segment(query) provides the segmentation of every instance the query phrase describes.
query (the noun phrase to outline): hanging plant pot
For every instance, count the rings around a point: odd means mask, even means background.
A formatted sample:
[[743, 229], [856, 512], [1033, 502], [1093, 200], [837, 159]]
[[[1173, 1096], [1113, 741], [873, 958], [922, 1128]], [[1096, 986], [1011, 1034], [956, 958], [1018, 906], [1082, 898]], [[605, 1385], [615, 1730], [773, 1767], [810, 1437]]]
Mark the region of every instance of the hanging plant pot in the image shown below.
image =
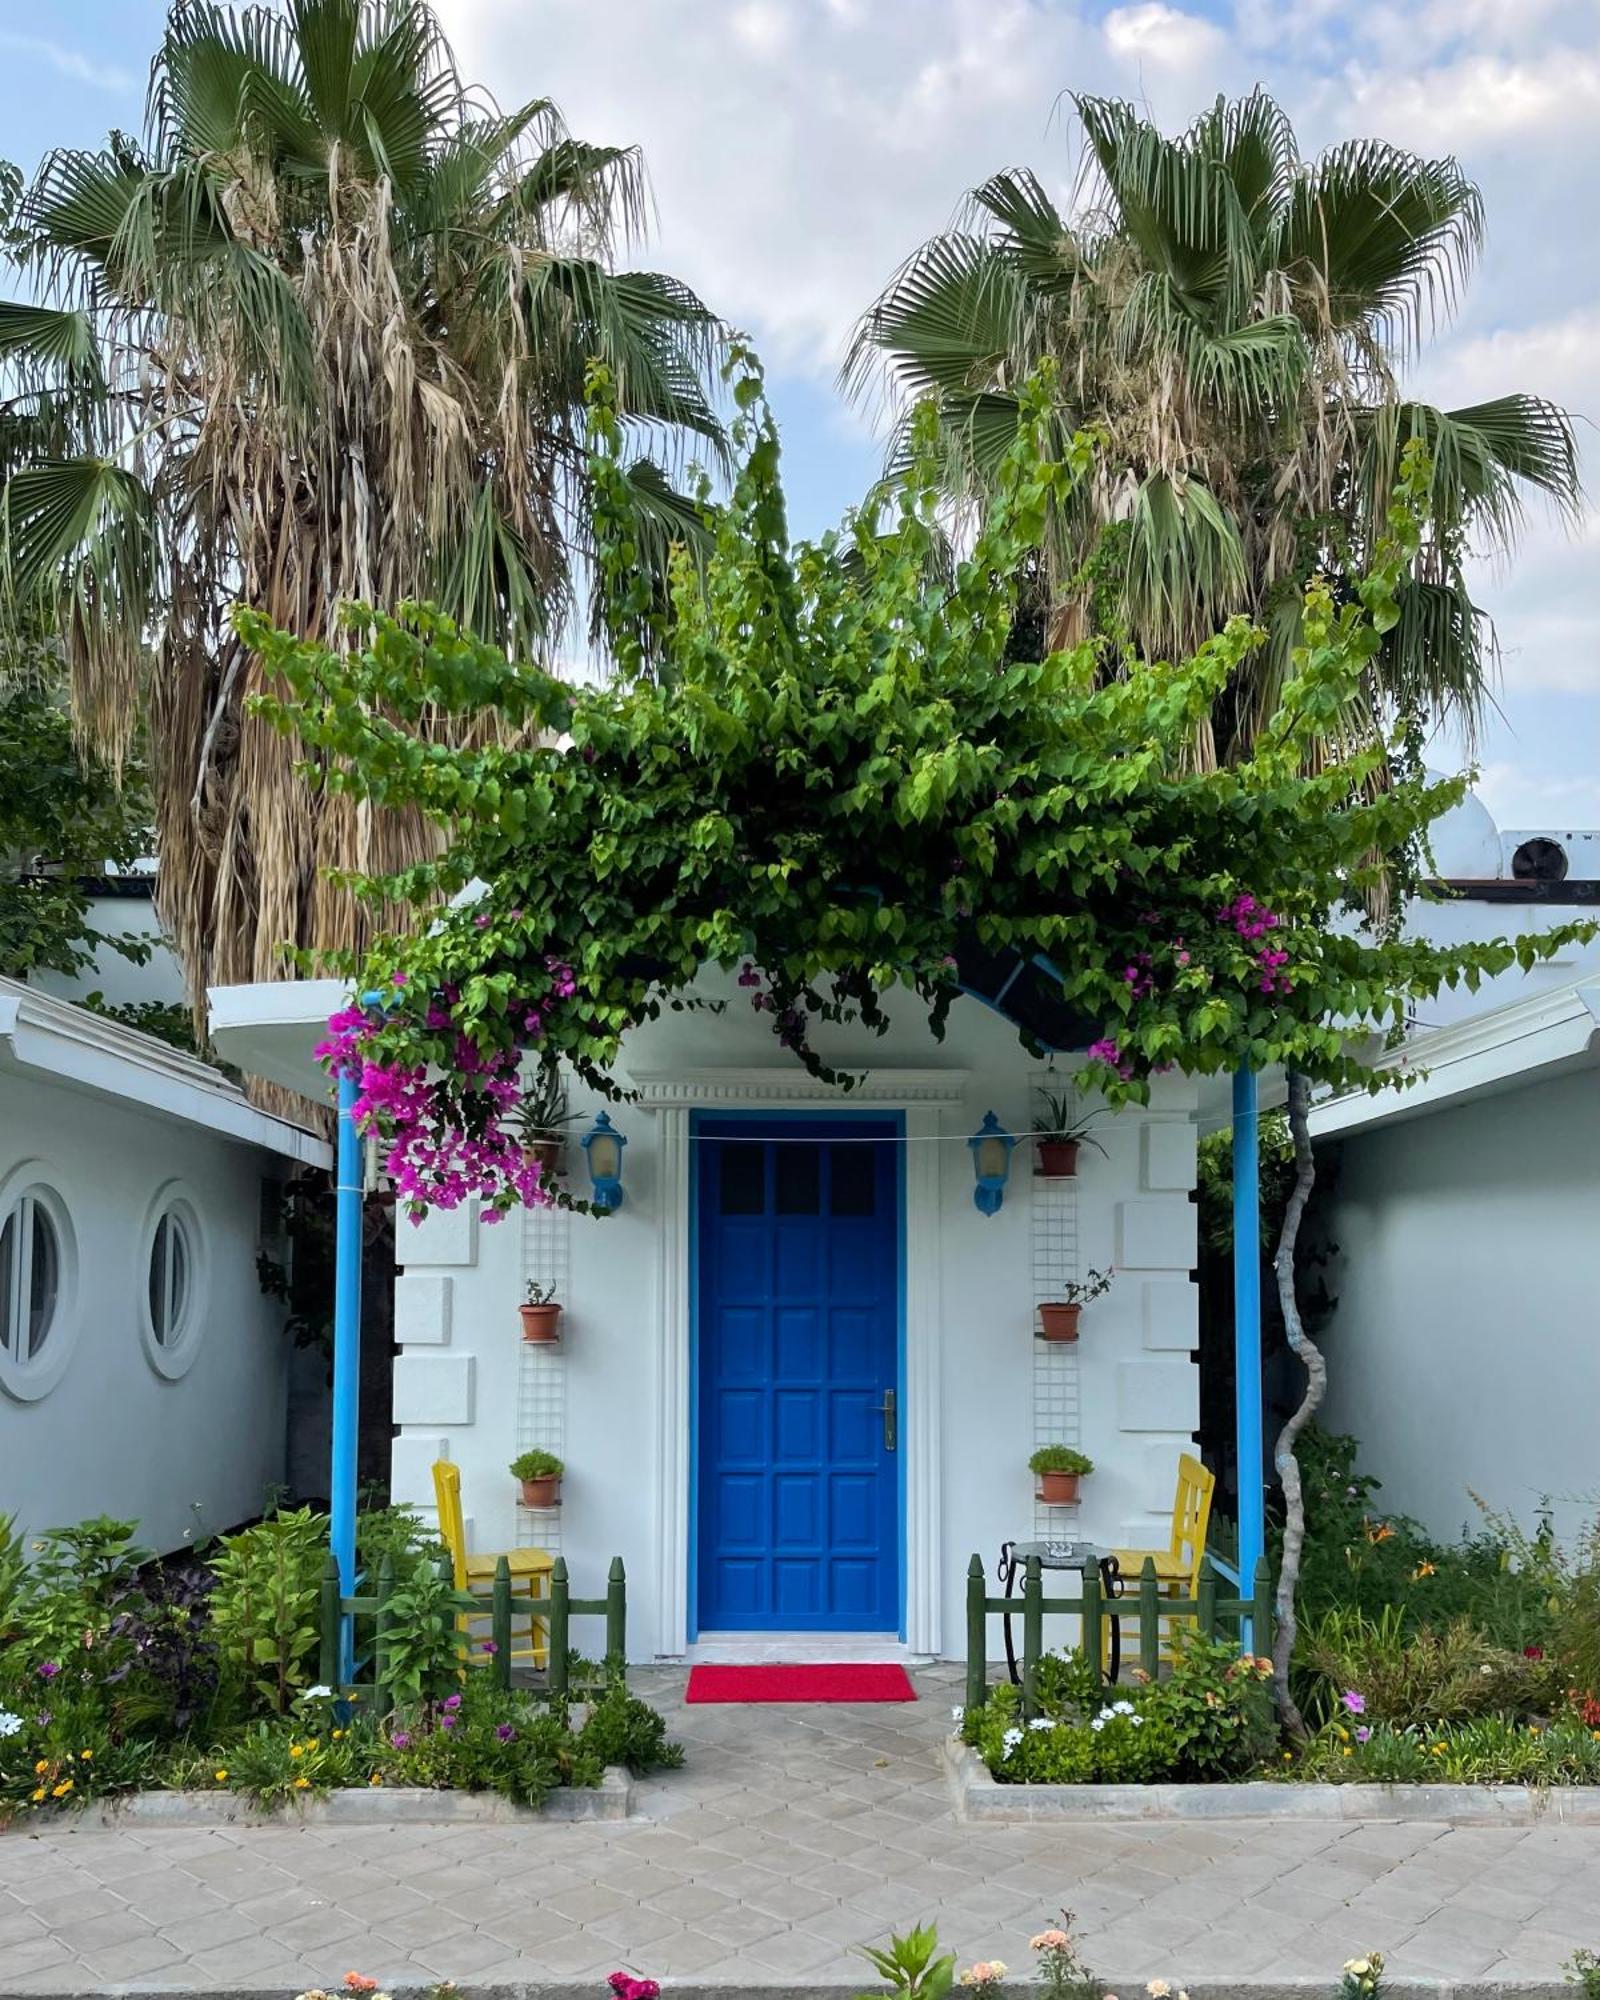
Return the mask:
[[1080, 1142], [1076, 1140], [1040, 1139], [1036, 1141], [1037, 1153], [1037, 1175], [1047, 1178], [1070, 1178], [1076, 1175]]
[[560, 1174], [563, 1165], [564, 1141], [558, 1135], [533, 1140], [525, 1149], [527, 1158], [536, 1166], [543, 1178], [553, 1178]]
[[520, 1483], [522, 1504], [530, 1508], [551, 1508], [560, 1504], [561, 1474], [522, 1479]]
[[555, 1344], [559, 1338], [559, 1321], [563, 1306], [554, 1301], [538, 1304], [524, 1304], [518, 1308], [522, 1323], [522, 1339], [529, 1344]]
[[1039, 1499], [1047, 1505], [1067, 1505], [1076, 1503], [1079, 1496], [1079, 1483], [1081, 1475], [1075, 1472], [1044, 1471], [1038, 1475], [1040, 1482]]
[[1048, 1342], [1075, 1342], [1079, 1336], [1079, 1317], [1082, 1309], [1079, 1303], [1040, 1303], [1038, 1309], [1041, 1328], [1041, 1338]]

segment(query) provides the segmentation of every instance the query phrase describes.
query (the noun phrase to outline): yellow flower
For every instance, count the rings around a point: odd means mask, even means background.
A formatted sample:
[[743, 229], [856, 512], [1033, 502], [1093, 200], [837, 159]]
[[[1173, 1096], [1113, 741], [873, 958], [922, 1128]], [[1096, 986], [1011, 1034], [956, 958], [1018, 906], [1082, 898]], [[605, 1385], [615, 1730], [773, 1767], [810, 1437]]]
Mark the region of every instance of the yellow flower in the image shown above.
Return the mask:
[[93, 1755], [91, 1750], [85, 1749], [78, 1753], [80, 1760], [86, 1762], [92, 1761]]
[[1413, 1573], [1413, 1580], [1419, 1580], [1436, 1574], [1435, 1565], [1425, 1560], [1419, 1563]]
[[219, 1768], [214, 1771], [214, 1781], [220, 1784], [227, 1781], [229, 1774], [226, 1768]]
[[374, 1772], [369, 1777], [369, 1785], [373, 1787], [378, 1787], [382, 1785], [382, 1779], [380, 1773]]
[[1436, 1743], [1429, 1746], [1430, 1754], [1436, 1756], [1440, 1756], [1446, 1753], [1446, 1745], [1443, 1743]]
[[1349, 1742], [1349, 1733], [1343, 1726], [1336, 1726], [1336, 1733], [1340, 1740], [1344, 1742]]
[[1530, 1734], [1536, 1736], [1542, 1733], [1542, 1726], [1531, 1722], [1528, 1726]]
[[1288, 1762], [1292, 1761], [1292, 1753], [1286, 1750], [1282, 1753], [1283, 1761]]
[[47, 1797], [46, 1789], [41, 1786], [34, 1791], [32, 1795], [32, 1799], [35, 1803], [43, 1801]]
[[340, 1740], [344, 1734], [343, 1730], [335, 1728], [331, 1733], [331, 1740], [336, 1741]]
[[304, 1754], [304, 1746], [296, 1743], [291, 1744], [289, 1752], [291, 1759], [300, 1759]]
[[36, 1762], [34, 1769], [36, 1776], [45, 1773], [49, 1767], [47, 1760], [41, 1759]]
[[299, 1776], [293, 1781], [295, 1789], [305, 1789], [310, 1787], [310, 1780], [303, 1776]]
[[309, 1739], [306, 1747], [311, 1750], [316, 1750], [319, 1746], [319, 1739], [315, 1737]]
[[52, 1796], [59, 1799], [64, 1797], [74, 1788], [72, 1779], [65, 1779], [52, 1788]]
[[1342, 1749], [1342, 1755], [1345, 1757], [1349, 1757], [1353, 1754], [1351, 1749], [1348, 1746]]

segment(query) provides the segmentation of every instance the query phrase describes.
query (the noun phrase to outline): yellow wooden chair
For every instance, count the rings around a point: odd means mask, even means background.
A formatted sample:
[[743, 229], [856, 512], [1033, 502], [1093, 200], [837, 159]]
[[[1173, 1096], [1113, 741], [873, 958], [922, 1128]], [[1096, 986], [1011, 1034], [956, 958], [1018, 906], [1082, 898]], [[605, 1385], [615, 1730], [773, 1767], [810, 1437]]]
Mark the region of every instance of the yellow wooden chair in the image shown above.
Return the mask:
[[1125, 1616], [1132, 1612], [1146, 1560], [1152, 1561], [1162, 1596], [1194, 1598], [1198, 1591], [1215, 1485], [1215, 1475], [1190, 1453], [1179, 1456], [1170, 1541], [1168, 1548], [1120, 1548], [1113, 1551], [1121, 1569], [1127, 1595], [1119, 1603]]
[[[491, 1656], [473, 1647], [488, 1634], [471, 1629], [488, 1618], [494, 1574], [502, 1552], [469, 1554], [466, 1545], [459, 1467], [448, 1460], [438, 1460], [432, 1468], [440, 1537], [451, 1559], [455, 1587], [483, 1600], [483, 1613], [463, 1613], [458, 1621], [469, 1664], [485, 1665]], [[513, 1641], [510, 1658], [544, 1668], [548, 1660], [548, 1628], [546, 1619], [536, 1614], [534, 1607], [548, 1599], [553, 1557], [544, 1549], [521, 1547], [503, 1551], [510, 1571], [513, 1600]], [[519, 1643], [518, 1614], [526, 1612], [526, 1644]]]

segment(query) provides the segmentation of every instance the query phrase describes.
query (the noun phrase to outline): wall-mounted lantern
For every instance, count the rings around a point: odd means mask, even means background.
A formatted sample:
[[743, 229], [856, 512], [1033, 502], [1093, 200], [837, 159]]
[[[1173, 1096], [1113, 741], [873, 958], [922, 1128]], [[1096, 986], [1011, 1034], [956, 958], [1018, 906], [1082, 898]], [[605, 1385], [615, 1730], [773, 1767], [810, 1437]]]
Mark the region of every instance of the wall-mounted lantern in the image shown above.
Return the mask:
[[1019, 1141], [1001, 1126], [994, 1112], [990, 1110], [985, 1115], [978, 1132], [969, 1139], [976, 1180], [974, 1203], [981, 1213], [992, 1216], [1001, 1208], [1009, 1172], [1010, 1154]]
[[595, 1208], [603, 1212], [613, 1212], [622, 1205], [624, 1198], [622, 1187], [622, 1150], [627, 1143], [626, 1137], [614, 1128], [607, 1113], [602, 1109], [591, 1129], [581, 1139], [592, 1187], [592, 1198]]

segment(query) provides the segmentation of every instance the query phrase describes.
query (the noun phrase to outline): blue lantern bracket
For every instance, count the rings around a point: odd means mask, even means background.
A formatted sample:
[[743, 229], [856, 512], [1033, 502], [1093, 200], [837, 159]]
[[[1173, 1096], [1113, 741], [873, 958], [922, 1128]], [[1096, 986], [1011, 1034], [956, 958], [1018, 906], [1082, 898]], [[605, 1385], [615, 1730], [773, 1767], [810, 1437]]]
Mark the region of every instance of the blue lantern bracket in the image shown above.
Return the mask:
[[1009, 1176], [1010, 1156], [1019, 1141], [1002, 1127], [993, 1109], [986, 1112], [979, 1129], [968, 1141], [972, 1153], [975, 1176], [974, 1203], [982, 1215], [991, 1216], [998, 1212], [1003, 1204], [1005, 1186]]
[[613, 1126], [608, 1113], [602, 1109], [597, 1116], [594, 1124], [581, 1140], [591, 1181], [593, 1206], [601, 1213], [610, 1213], [622, 1207], [624, 1197], [622, 1186], [622, 1152], [628, 1142], [626, 1137]]

